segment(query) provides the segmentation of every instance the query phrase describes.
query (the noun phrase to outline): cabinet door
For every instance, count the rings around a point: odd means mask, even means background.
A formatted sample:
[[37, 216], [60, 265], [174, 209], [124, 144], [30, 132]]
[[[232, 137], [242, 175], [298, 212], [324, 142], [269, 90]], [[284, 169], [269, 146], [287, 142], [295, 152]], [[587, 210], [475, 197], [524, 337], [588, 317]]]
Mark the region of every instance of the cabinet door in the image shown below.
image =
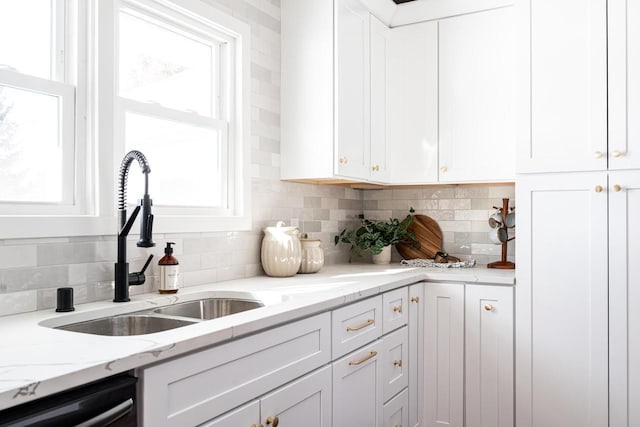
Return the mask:
[[424, 284], [420, 283], [409, 287], [409, 318], [408, 322], [409, 334], [409, 404], [409, 426], [416, 427], [422, 425], [423, 398], [424, 384], [423, 372], [424, 338], [424, 312], [423, 308], [424, 304]]
[[332, 379], [330, 365], [274, 391], [261, 399], [260, 409], [263, 426], [272, 427], [278, 424], [285, 426], [326, 427], [331, 427], [331, 409], [332, 401], [331, 396], [332, 392], [331, 383]]
[[523, 177], [517, 185], [518, 221], [516, 314], [516, 423], [518, 427], [559, 427], [574, 426], [595, 427], [606, 426], [608, 422], [608, 366], [607, 213], [607, 173], [582, 173]]
[[209, 422], [200, 425], [199, 427], [237, 427], [241, 426], [252, 427], [258, 427], [260, 420], [260, 406], [257, 400], [221, 416]]
[[640, 3], [636, 1], [618, 0], [608, 0], [609, 35], [608, 56], [609, 88], [608, 92], [609, 122], [609, 169], [623, 169], [640, 168], [640, 108]]
[[611, 173], [609, 179], [609, 266], [609, 315], [610, 375], [610, 426], [623, 427], [640, 426], [640, 261], [640, 171]]
[[607, 166], [607, 19], [606, 0], [522, 0], [516, 3], [519, 10], [518, 26], [521, 44], [517, 47], [520, 54], [518, 74], [523, 79], [518, 86], [518, 133], [517, 138], [518, 172], [543, 172], [605, 170]]
[[[336, 103], [335, 107], [336, 139], [336, 174], [347, 177], [361, 179], [369, 179], [369, 143], [370, 139], [369, 124], [370, 87], [369, 82], [369, 11], [358, 0], [335, 0], [335, 47], [336, 51], [335, 78]], [[311, 98], [308, 102], [314, 102]]]
[[425, 413], [424, 418], [424, 425], [428, 427], [440, 427], [444, 426], [463, 427], [463, 408], [464, 314], [464, 284], [429, 283], [425, 287], [425, 304], [424, 327], [425, 331], [424, 352]]
[[514, 79], [515, 75], [513, 6], [440, 20], [439, 28], [439, 182], [513, 181], [515, 177]]
[[390, 181], [394, 184], [420, 184], [437, 182], [438, 152], [438, 21], [432, 21], [393, 28], [391, 35], [391, 46], [389, 70], [388, 113], [387, 126], [390, 134], [393, 138], [393, 144], [388, 152], [390, 165]]
[[513, 297], [513, 287], [506, 286], [466, 285], [465, 294], [465, 411], [466, 427], [508, 427], [514, 425], [514, 382]]
[[383, 401], [385, 402], [402, 390], [408, 386], [409, 370], [408, 343], [408, 329], [406, 326], [382, 338], [383, 344], [382, 349], [383, 371]]
[[370, 180], [384, 183], [389, 181], [388, 154], [388, 143], [394, 139], [388, 130], [387, 123], [389, 67], [390, 67], [390, 29], [371, 14], [370, 17], [370, 116]]
[[333, 427], [381, 427], [383, 402], [382, 395], [383, 390], [382, 369], [382, 342], [379, 340], [346, 356], [332, 364], [333, 368]]
[[400, 427], [408, 425], [409, 421], [408, 412], [408, 391], [405, 389], [384, 405], [383, 410], [383, 420], [382, 427]]

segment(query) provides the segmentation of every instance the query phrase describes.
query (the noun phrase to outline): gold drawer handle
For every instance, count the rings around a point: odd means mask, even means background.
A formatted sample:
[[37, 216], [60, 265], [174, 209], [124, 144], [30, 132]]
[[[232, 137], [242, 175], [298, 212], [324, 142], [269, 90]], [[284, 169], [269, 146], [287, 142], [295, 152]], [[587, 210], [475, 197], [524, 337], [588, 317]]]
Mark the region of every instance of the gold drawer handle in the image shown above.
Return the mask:
[[273, 427], [277, 427], [279, 423], [279, 419], [276, 415], [275, 417], [267, 417], [266, 422], [267, 425], [272, 425]]
[[419, 303], [419, 297], [417, 296], [413, 296], [415, 297], [411, 297], [410, 300], [412, 302]]
[[393, 309], [394, 312], [402, 313], [402, 306], [394, 306]]
[[603, 191], [603, 187], [599, 185], [596, 185], [595, 188], [595, 192], [597, 193], [601, 193]]
[[485, 310], [487, 311], [491, 311], [493, 310], [493, 306], [490, 304], [486, 304], [484, 307]]
[[262, 424], [256, 425], [257, 424], [252, 424], [251, 427], [263, 427], [263, 426]]
[[359, 360], [355, 361], [351, 361], [347, 364], [350, 366], [354, 366], [359, 365], [372, 358], [376, 356], [378, 352], [374, 351], [370, 351], [369, 355], [366, 356]]
[[375, 323], [374, 319], [368, 319], [367, 321], [359, 325], [355, 326], [348, 326], [346, 329], [347, 332], [357, 331], [362, 329]]
[[619, 185], [617, 184], [613, 186], [614, 193], [615, 192], [620, 192], [622, 189], [623, 188]]
[[394, 366], [402, 367], [402, 360], [394, 360], [393, 363]]

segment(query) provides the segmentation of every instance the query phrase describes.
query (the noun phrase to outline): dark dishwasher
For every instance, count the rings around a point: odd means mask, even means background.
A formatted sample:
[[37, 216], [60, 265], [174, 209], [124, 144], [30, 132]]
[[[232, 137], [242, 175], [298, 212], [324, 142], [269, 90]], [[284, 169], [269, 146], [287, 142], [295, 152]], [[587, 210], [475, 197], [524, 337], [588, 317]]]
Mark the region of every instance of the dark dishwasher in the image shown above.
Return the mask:
[[136, 394], [136, 386], [137, 378], [127, 375], [120, 375], [114, 377], [50, 396], [8, 409], [0, 412], [0, 427], [69, 427], [73, 426], [84, 427], [137, 427]]

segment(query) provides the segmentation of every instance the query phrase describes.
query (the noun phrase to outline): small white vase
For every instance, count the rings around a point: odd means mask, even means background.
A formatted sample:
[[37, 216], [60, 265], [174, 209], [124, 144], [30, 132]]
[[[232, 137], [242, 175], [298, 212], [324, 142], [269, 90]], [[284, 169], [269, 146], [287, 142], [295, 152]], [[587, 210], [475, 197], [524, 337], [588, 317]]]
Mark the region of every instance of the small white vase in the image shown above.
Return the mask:
[[372, 254], [372, 262], [375, 264], [389, 264], [391, 260], [391, 246], [385, 246], [380, 254]]
[[306, 232], [300, 240], [301, 244], [301, 262], [299, 272], [305, 274], [318, 272], [324, 266], [324, 253], [321, 247], [321, 240], [317, 239], [308, 239], [306, 234]]

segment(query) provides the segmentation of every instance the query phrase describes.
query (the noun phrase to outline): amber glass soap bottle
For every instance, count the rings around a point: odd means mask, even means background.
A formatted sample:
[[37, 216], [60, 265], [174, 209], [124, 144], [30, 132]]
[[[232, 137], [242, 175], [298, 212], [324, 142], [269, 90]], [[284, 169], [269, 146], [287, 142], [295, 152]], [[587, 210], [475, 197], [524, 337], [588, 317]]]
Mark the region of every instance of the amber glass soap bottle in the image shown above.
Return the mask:
[[159, 293], [163, 294], [174, 293], [178, 292], [179, 286], [179, 262], [173, 255], [173, 249], [171, 245], [175, 245], [175, 242], [168, 242], [164, 250], [165, 255], [159, 260], [160, 280]]

